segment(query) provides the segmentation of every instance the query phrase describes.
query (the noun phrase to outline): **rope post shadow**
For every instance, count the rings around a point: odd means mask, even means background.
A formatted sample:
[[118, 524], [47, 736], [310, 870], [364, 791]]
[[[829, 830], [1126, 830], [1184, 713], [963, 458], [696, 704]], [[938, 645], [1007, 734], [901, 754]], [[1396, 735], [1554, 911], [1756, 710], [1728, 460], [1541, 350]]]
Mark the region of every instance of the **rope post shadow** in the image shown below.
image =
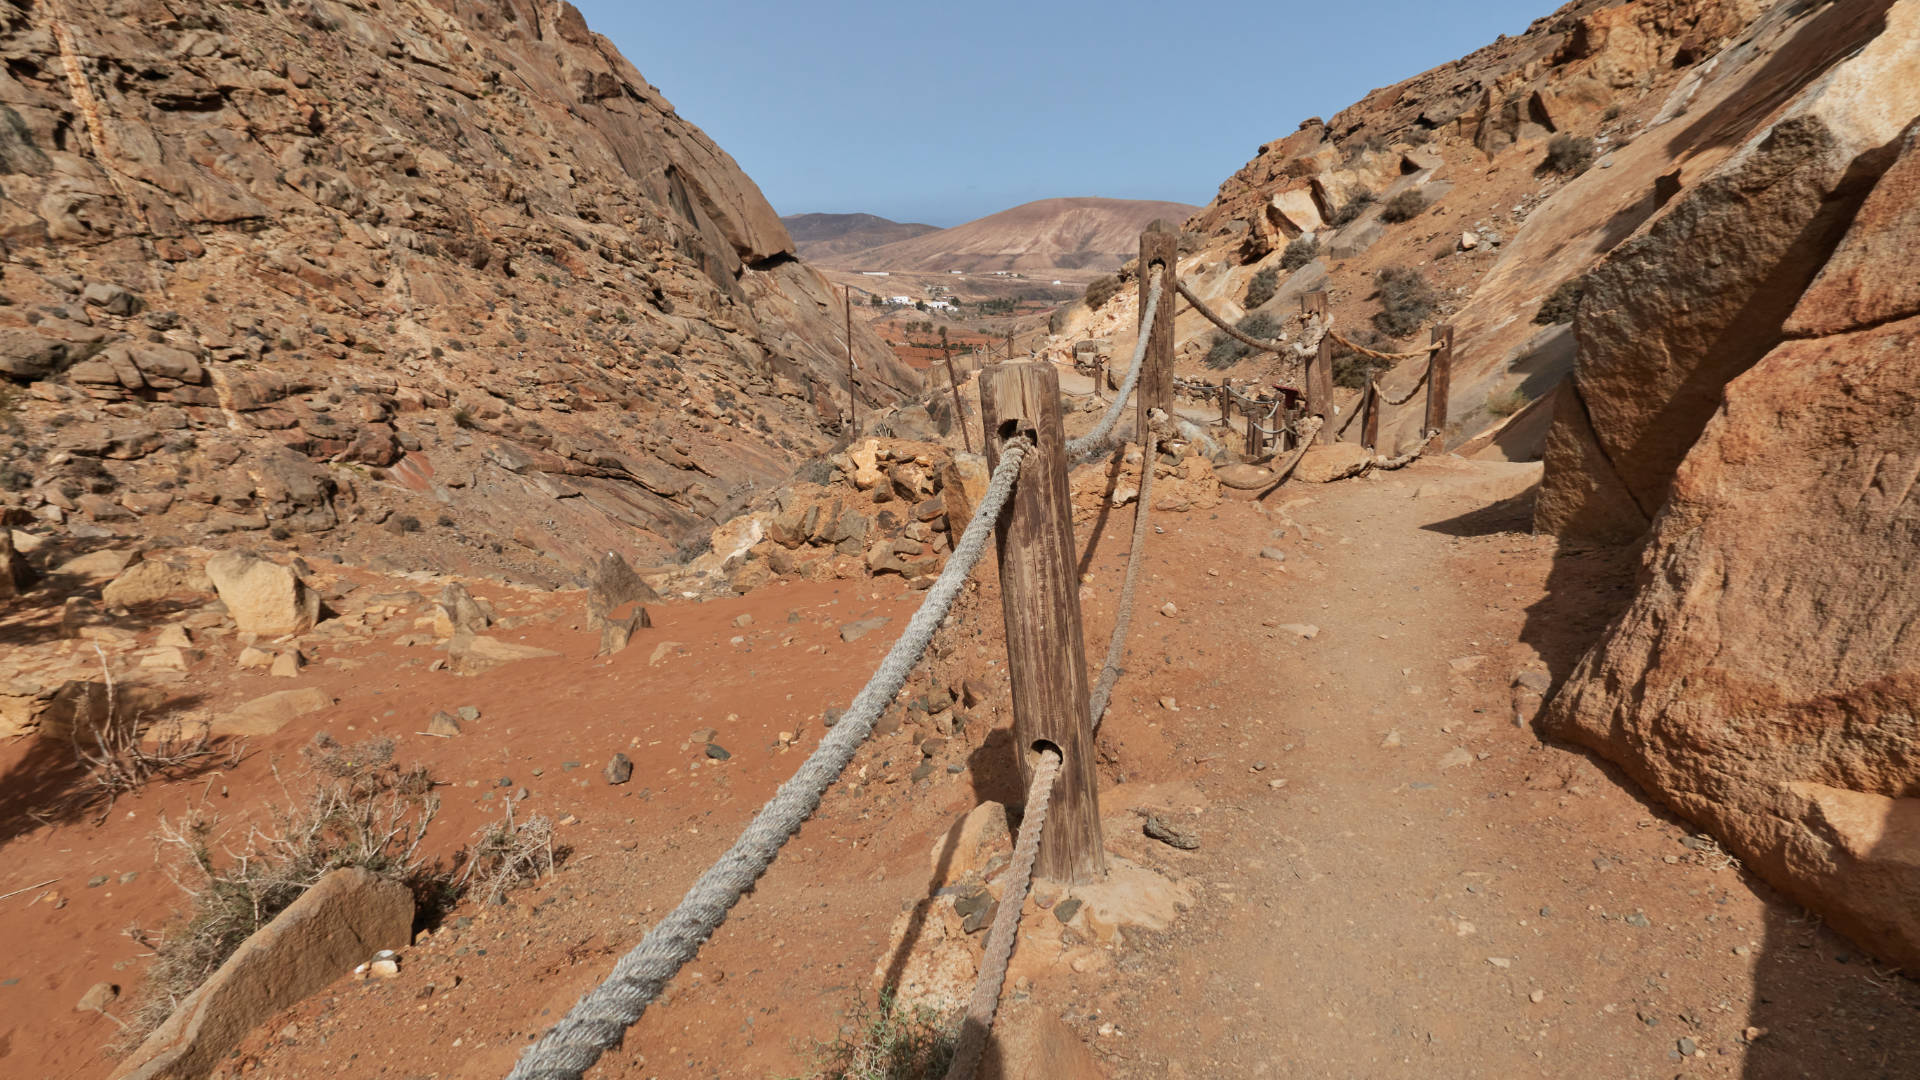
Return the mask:
[[1001, 441], [1024, 433], [1034, 444], [1006, 513], [999, 519], [996, 541], [1012, 691], [1014, 740], [1023, 782], [1031, 783], [1042, 747], [1052, 747], [1063, 759], [1053, 792], [1050, 825], [1042, 839], [1036, 873], [1044, 879], [1082, 885], [1105, 877], [1106, 865], [1098, 805], [1084, 639], [1080, 607], [1057, 371], [1051, 364], [1021, 363], [989, 366], [981, 374], [982, 410], [991, 465], [997, 462]]
[[[1305, 379], [1306, 415], [1321, 417], [1324, 441], [1334, 441], [1334, 432], [1331, 423], [1332, 407], [1332, 353], [1334, 344], [1330, 334], [1321, 338], [1317, 353], [1307, 360]], [[1302, 316], [1318, 316], [1324, 323], [1328, 315], [1328, 295], [1324, 290], [1303, 294], [1300, 300]]]
[[1152, 410], [1157, 408], [1173, 414], [1173, 377], [1174, 319], [1172, 309], [1176, 287], [1178, 231], [1174, 224], [1160, 218], [1154, 222], [1140, 235], [1138, 269], [1140, 319], [1144, 319], [1152, 280], [1157, 275], [1161, 282], [1161, 295], [1167, 298], [1169, 310], [1142, 331], [1151, 334], [1138, 385], [1135, 439], [1144, 444]]
[[1448, 402], [1451, 361], [1453, 356], [1454, 328], [1450, 325], [1432, 327], [1431, 343], [1439, 347], [1432, 352], [1427, 389], [1425, 428], [1434, 434], [1428, 449], [1436, 451], [1442, 448], [1448, 417]]

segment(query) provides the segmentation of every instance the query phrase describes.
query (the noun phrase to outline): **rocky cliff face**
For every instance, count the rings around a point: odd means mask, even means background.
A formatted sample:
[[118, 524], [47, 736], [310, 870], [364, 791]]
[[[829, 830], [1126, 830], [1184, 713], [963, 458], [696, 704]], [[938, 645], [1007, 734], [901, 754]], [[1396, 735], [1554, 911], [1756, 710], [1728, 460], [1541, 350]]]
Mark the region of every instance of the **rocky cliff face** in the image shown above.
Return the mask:
[[[0, 10], [0, 235], [6, 246], [0, 373], [11, 386], [3, 485], [14, 511], [76, 530], [186, 536], [328, 532], [334, 550], [385, 551], [400, 564], [480, 564], [541, 581], [609, 546], [655, 562], [829, 446], [848, 392], [838, 305], [822, 279], [794, 257], [788, 235], [751, 181], [568, 5], [524, 0], [306, 0], [183, 9], [144, 0], [60, 0]], [[919, 385], [875, 337], [855, 331], [866, 407], [898, 401]]]
[[[1759, 116], [1735, 155], [1593, 273], [1576, 324], [1580, 352], [1572, 392], [1561, 399], [1547, 458], [1539, 521], [1573, 540], [1636, 539], [1651, 527], [1641, 583], [1631, 606], [1580, 664], [1550, 707], [1548, 729], [1601, 751], [1690, 819], [1709, 827], [1753, 869], [1883, 956], [1920, 971], [1920, 751], [1920, 645], [1912, 614], [1920, 604], [1920, 425], [1920, 303], [1907, 254], [1920, 242], [1920, 6], [1905, 2], [1833, 6], [1778, 24], [1786, 39], [1757, 70], [1766, 77], [1702, 117]], [[1783, 80], [1781, 59], [1805, 65]]]

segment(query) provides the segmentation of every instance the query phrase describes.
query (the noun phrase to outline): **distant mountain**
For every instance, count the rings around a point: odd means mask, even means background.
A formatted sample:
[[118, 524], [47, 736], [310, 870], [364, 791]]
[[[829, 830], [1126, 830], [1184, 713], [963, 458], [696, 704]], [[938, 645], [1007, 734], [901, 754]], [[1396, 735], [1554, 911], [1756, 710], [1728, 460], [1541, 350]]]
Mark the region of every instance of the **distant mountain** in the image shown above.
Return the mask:
[[1038, 200], [957, 226], [900, 239], [864, 249], [849, 248], [829, 256], [809, 251], [797, 230], [794, 235], [803, 257], [838, 269], [934, 272], [953, 270], [977, 272], [1005, 270], [1026, 272], [1112, 270], [1137, 254], [1138, 234], [1153, 220], [1164, 218], [1180, 224], [1199, 208], [1181, 203], [1084, 197]]
[[803, 259], [830, 263], [837, 257], [940, 231], [937, 226], [915, 223], [901, 223], [871, 214], [859, 213], [844, 214], [806, 213], [781, 217], [795, 243], [797, 252]]

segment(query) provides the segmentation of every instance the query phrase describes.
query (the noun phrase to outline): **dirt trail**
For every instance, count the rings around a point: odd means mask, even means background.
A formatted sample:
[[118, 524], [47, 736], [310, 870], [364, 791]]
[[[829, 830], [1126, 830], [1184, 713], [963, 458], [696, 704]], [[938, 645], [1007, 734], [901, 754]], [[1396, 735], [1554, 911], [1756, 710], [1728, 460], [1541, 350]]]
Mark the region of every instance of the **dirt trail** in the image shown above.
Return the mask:
[[[1151, 758], [1130, 745], [1165, 746], [1164, 779], [1187, 774], [1202, 803], [1180, 819], [1203, 839], [1191, 854], [1160, 848], [1160, 861], [1195, 876], [1202, 900], [1173, 930], [1119, 960], [1122, 978], [1082, 980], [1060, 1013], [1121, 1077], [1682, 1076], [1895, 1078], [1920, 1075], [1920, 994], [1771, 892], [1586, 755], [1543, 744], [1513, 717], [1512, 676], [1532, 665], [1560, 680], [1622, 596], [1633, 568], [1617, 555], [1556, 551], [1552, 539], [1528, 535], [1527, 485], [1537, 466], [1439, 461], [1326, 487], [1289, 486], [1267, 518], [1286, 538], [1167, 515], [1147, 604], [1177, 599], [1181, 615], [1147, 622], [1135, 645], [1131, 708], [1117, 708], [1105, 738], [1119, 760]], [[1286, 573], [1249, 573], [1249, 556], [1268, 543], [1286, 550]], [[1315, 624], [1311, 640], [1282, 625]]]

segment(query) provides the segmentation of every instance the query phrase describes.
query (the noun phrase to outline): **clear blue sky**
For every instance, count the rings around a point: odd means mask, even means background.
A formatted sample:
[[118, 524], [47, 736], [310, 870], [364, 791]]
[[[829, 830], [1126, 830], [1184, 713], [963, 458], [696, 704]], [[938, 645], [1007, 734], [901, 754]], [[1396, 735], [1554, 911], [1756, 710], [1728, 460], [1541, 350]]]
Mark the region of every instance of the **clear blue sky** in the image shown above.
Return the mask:
[[735, 157], [780, 213], [866, 211], [899, 220], [951, 225], [1038, 198], [1092, 195], [1204, 203], [1263, 143], [1293, 131], [1306, 116], [1329, 116], [1368, 92], [1466, 54], [1553, 11], [1555, 0], [1266, 0], [1219, 0], [1214, 3], [1012, 2], [852, 4], [835, 0], [678, 0], [669, 4], [575, 0], [592, 28], [606, 35], [675, 106]]

